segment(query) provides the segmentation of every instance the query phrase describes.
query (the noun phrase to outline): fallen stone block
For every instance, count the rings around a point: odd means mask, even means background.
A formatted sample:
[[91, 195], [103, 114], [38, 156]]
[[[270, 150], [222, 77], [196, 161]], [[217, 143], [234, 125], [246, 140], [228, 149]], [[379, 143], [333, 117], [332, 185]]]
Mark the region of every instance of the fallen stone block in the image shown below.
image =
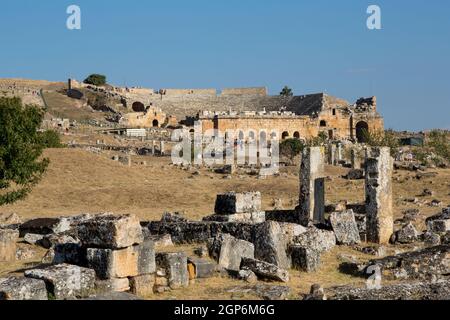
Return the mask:
[[242, 258], [241, 269], [245, 269], [253, 271], [258, 277], [264, 280], [269, 280], [285, 282], [289, 282], [289, 275], [287, 271], [273, 264], [258, 260], [249, 258]]
[[290, 261], [287, 255], [287, 242], [280, 224], [274, 221], [270, 221], [260, 225], [255, 228], [254, 244], [255, 248], [255, 258], [275, 265], [287, 270], [290, 266]]
[[187, 255], [183, 252], [178, 252], [174, 253], [156, 253], [156, 262], [157, 268], [163, 269], [168, 280], [168, 286], [172, 289], [177, 289], [189, 286], [189, 277], [187, 269]]
[[58, 233], [70, 230], [71, 227], [70, 220], [65, 218], [39, 218], [30, 220], [20, 225], [19, 229], [20, 233], [20, 237], [24, 237], [27, 234], [39, 234], [44, 235], [54, 233]]
[[406, 244], [413, 243], [417, 241], [418, 241], [420, 234], [416, 229], [412, 223], [409, 223], [395, 233], [393, 239], [395, 244], [396, 243]]
[[0, 228], [10, 229], [10, 228], [12, 225], [15, 229], [15, 226], [20, 226], [21, 222], [22, 224], [22, 219], [17, 214], [13, 213], [9, 214], [0, 214]]
[[211, 236], [211, 227], [212, 223], [204, 222], [175, 222], [153, 221], [148, 224], [148, 228], [152, 235], [163, 235], [167, 234], [171, 235], [173, 243], [178, 244], [189, 244], [206, 243]]
[[86, 248], [84, 248], [78, 243], [64, 243], [60, 244], [57, 244], [53, 247], [48, 250], [52, 253], [52, 261], [49, 261], [49, 263], [60, 264], [64, 263], [85, 266], [87, 262], [86, 259]]
[[122, 249], [133, 245], [142, 243], [144, 239], [139, 220], [135, 215], [123, 215], [119, 216], [109, 215], [101, 215], [95, 217], [92, 219], [82, 222], [78, 226], [78, 236], [82, 243], [86, 247], [95, 247], [109, 249]]
[[450, 219], [445, 219], [447, 220], [432, 220], [427, 222], [427, 229], [429, 232], [440, 233], [446, 233], [444, 232], [450, 231]]
[[43, 247], [47, 249], [49, 249], [56, 246], [56, 245], [67, 244], [77, 244], [81, 245], [81, 244], [80, 240], [75, 237], [74, 235], [67, 233], [58, 233], [60, 234], [56, 234], [44, 235], [41, 240], [39, 240], [38, 244]]
[[240, 286], [226, 289], [226, 292], [236, 294], [243, 295], [241, 294], [253, 295], [259, 298], [267, 301], [271, 301], [286, 300], [291, 292], [290, 288], [286, 286], [271, 285], [265, 284], [257, 284], [250, 286]]
[[418, 251], [408, 252], [393, 256], [386, 257], [381, 259], [369, 261], [364, 271], [369, 267], [375, 265], [380, 267], [385, 277], [399, 280], [409, 279], [428, 280], [444, 278], [446, 275], [450, 274], [450, 245], [442, 245], [440, 246], [430, 247]]
[[48, 299], [46, 286], [43, 280], [34, 279], [19, 277], [11, 277], [7, 278], [0, 278], [0, 300], [46, 300]]
[[155, 275], [153, 274], [147, 274], [149, 275], [144, 275], [133, 277], [130, 278], [130, 292], [135, 295], [142, 297], [147, 297], [153, 294], [153, 290], [155, 282]]
[[103, 280], [96, 280], [95, 283], [95, 290], [97, 294], [103, 293], [114, 292], [125, 292], [130, 290], [130, 282], [128, 278], [111, 278], [113, 279]]
[[256, 224], [265, 222], [265, 212], [254, 212], [250, 213], [241, 213], [235, 214], [221, 215], [217, 214], [209, 216], [203, 218], [203, 221], [212, 222], [232, 222], [251, 223]]
[[51, 296], [58, 300], [62, 300], [74, 298], [80, 298], [87, 297], [95, 291], [95, 270], [84, 268], [78, 266], [66, 264], [61, 264], [59, 265], [52, 266], [42, 269], [34, 269], [25, 271], [25, 277], [44, 280], [48, 291]]
[[403, 300], [424, 300], [428, 301], [437, 300], [450, 300], [450, 280], [444, 280], [433, 283], [427, 282], [407, 283], [395, 284], [375, 289], [361, 288], [347, 287], [349, 286], [330, 288], [325, 291], [330, 300], [396, 300], [394, 301]]
[[253, 271], [249, 270], [239, 270], [239, 272], [237, 274], [237, 278], [240, 280], [242, 280], [248, 283], [255, 283], [259, 280], [258, 279], [256, 275]]
[[301, 247], [308, 248], [315, 251], [320, 253], [331, 250], [336, 244], [336, 237], [333, 231], [321, 230], [317, 228], [313, 227], [308, 229], [308, 231], [294, 238], [294, 244]]
[[292, 267], [297, 270], [304, 271], [309, 273], [318, 271], [321, 262], [320, 258], [321, 254], [316, 251], [311, 249], [298, 246], [291, 246], [290, 248], [292, 263]]
[[318, 284], [314, 284], [311, 288], [309, 294], [304, 296], [303, 300], [308, 301], [323, 301], [327, 300], [327, 297], [325, 293], [323, 288]]
[[352, 210], [341, 212], [335, 212], [330, 215], [330, 222], [334, 231], [336, 238], [338, 244], [346, 245], [350, 245], [359, 244], [361, 241], [357, 223], [356, 224], [355, 216]]
[[38, 245], [40, 241], [44, 238], [44, 235], [36, 234], [27, 233], [23, 238], [23, 241], [31, 245]]
[[156, 269], [155, 258], [154, 243], [151, 241], [147, 241], [142, 244], [122, 249], [115, 250], [109, 249], [101, 249], [91, 248], [87, 249], [87, 260], [88, 266], [96, 271], [97, 276], [101, 279], [122, 278], [154, 273]]
[[213, 259], [217, 261], [219, 266], [225, 269], [238, 271], [240, 269], [241, 261], [242, 257], [254, 258], [255, 250], [254, 246], [252, 243], [242, 240], [237, 239], [230, 235], [226, 234], [221, 234], [213, 239], [209, 240], [209, 249], [210, 255]]
[[193, 258], [188, 258], [188, 269], [190, 264], [193, 268], [194, 276], [194, 278], [209, 278], [213, 277], [216, 270], [216, 264], [212, 262], [205, 259]]
[[217, 195], [215, 206], [215, 213], [224, 215], [240, 213], [257, 212], [261, 212], [261, 192], [253, 192], [241, 193], [231, 192], [229, 193], [221, 194]]
[[15, 230], [5, 229], [0, 229], [0, 262], [10, 262], [16, 260], [17, 241], [19, 238], [19, 232]]

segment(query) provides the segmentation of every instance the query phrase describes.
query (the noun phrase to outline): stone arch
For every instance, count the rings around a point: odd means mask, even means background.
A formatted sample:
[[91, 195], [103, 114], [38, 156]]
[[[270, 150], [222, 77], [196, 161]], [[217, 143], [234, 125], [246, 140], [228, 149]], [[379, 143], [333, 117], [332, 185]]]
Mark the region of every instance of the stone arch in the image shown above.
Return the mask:
[[155, 127], [159, 127], [159, 121], [156, 119], [154, 119], [152, 123], [152, 126]]
[[295, 139], [300, 139], [300, 133], [298, 131], [294, 132], [294, 135], [293, 135]]
[[289, 132], [285, 131], [282, 133], [282, 140], [286, 140], [285, 139], [289, 138]]
[[135, 112], [145, 112], [146, 110], [145, 105], [142, 103], [138, 101], [137, 101], [132, 104], [132, 110]]
[[243, 131], [239, 131], [239, 132], [238, 136], [239, 140], [244, 140], [245, 136]]
[[369, 132], [369, 128], [368, 123], [364, 121], [361, 121], [356, 124], [356, 136], [357, 140], [359, 143], [363, 143], [367, 142], [367, 136], [366, 136]]
[[327, 122], [325, 120], [321, 120], [320, 123], [320, 127], [326, 127], [327, 126]]

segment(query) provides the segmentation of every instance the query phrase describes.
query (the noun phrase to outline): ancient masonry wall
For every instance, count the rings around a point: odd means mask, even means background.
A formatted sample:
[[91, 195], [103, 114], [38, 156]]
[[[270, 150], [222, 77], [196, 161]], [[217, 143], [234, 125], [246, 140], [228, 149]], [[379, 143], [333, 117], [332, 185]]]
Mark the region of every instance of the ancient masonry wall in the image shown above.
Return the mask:
[[367, 241], [375, 243], [384, 244], [388, 244], [394, 230], [392, 200], [392, 185], [393, 159], [390, 154], [390, 148], [384, 147], [382, 148], [370, 148], [367, 150], [366, 163], [366, 203], [367, 225]]

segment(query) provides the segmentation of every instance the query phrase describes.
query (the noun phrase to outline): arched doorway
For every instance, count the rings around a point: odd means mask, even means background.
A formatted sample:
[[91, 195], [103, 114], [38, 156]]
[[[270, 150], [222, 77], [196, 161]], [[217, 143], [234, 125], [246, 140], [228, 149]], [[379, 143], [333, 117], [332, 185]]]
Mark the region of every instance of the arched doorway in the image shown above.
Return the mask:
[[289, 133], [286, 131], [282, 133], [282, 140], [284, 140], [288, 138], [289, 137]]
[[135, 112], [145, 112], [146, 109], [144, 104], [140, 102], [134, 102], [132, 105], [132, 110]]
[[300, 139], [300, 134], [297, 130], [295, 133], [294, 131], [294, 138], [296, 139]]
[[244, 140], [244, 132], [242, 131], [240, 131], [238, 135], [239, 140]]
[[327, 125], [326, 121], [325, 120], [321, 120], [320, 123], [320, 127], [326, 127]]
[[358, 143], [363, 143], [367, 142], [367, 135], [369, 132], [369, 128], [368, 124], [365, 121], [361, 121], [356, 124], [356, 136]]
[[159, 127], [159, 123], [157, 119], [155, 119], [154, 121], [153, 119], [152, 126], [155, 127]]
[[249, 133], [249, 139], [253, 141], [255, 140], [255, 132], [251, 131]]

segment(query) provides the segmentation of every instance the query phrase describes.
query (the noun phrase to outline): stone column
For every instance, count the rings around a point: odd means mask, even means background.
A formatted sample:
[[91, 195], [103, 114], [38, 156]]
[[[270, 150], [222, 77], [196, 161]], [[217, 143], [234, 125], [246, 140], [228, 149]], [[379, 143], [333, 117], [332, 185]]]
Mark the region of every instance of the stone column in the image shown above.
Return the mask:
[[155, 156], [155, 142], [156, 141], [152, 140], [152, 151], [151, 151], [153, 156]]
[[390, 154], [390, 148], [384, 147], [380, 148], [370, 148], [366, 150], [366, 173], [365, 190], [366, 194], [367, 236], [367, 241], [372, 243], [385, 244], [389, 243], [390, 238], [394, 230], [392, 199], [392, 184], [393, 160]]
[[299, 222], [304, 225], [307, 225], [309, 221], [320, 222], [324, 222], [325, 193], [324, 182], [324, 150], [320, 147], [309, 147], [304, 149], [302, 156], [302, 160], [300, 170], [300, 188], [298, 213], [299, 215]]
[[336, 159], [336, 165], [339, 165], [342, 160], [343, 160], [342, 149], [342, 145], [340, 142], [337, 146]]
[[355, 148], [352, 148], [351, 151], [351, 163], [352, 169], [361, 169], [362, 167], [362, 161], [360, 153], [360, 150]]
[[160, 141], [160, 155], [163, 156], [165, 155], [165, 143], [164, 141]]
[[329, 144], [328, 147], [328, 164], [331, 165], [335, 165], [336, 147], [337, 146], [333, 144]]

